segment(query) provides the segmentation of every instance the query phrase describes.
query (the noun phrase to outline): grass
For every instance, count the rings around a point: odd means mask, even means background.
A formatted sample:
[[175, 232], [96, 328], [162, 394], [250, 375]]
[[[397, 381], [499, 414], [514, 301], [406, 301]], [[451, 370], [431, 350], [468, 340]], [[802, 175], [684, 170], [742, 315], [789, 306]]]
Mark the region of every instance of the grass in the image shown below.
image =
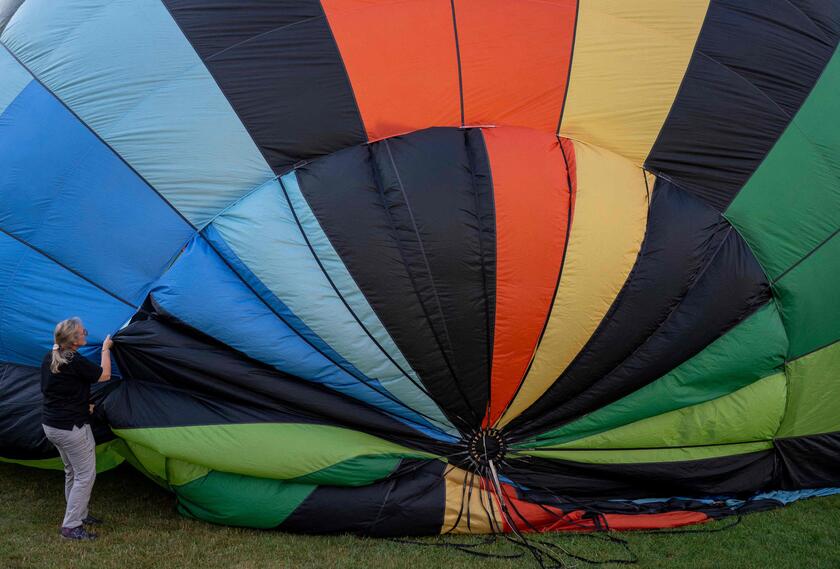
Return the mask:
[[[175, 512], [173, 497], [126, 465], [98, 476], [91, 509], [110, 523], [100, 531], [100, 539], [93, 543], [66, 542], [56, 532], [63, 513], [63, 473], [0, 464], [0, 568], [9, 569], [61, 567], [71, 569], [175, 568], [228, 569], [341, 567], [346, 568], [427, 568], [480, 569], [538, 567], [531, 559], [484, 559], [466, 555], [450, 548], [424, 547], [345, 535], [318, 537], [216, 526], [183, 518]], [[786, 508], [746, 516], [740, 524], [727, 531], [686, 535], [623, 534], [638, 557], [640, 568], [789, 568], [840, 568], [840, 496], [800, 502]], [[561, 534], [547, 538], [573, 552], [595, 558], [623, 556], [627, 552], [590, 537]], [[509, 554], [518, 551], [502, 541], [482, 548], [486, 552]], [[458, 541], [478, 541], [466, 536]], [[613, 564], [599, 567], [621, 567]]]

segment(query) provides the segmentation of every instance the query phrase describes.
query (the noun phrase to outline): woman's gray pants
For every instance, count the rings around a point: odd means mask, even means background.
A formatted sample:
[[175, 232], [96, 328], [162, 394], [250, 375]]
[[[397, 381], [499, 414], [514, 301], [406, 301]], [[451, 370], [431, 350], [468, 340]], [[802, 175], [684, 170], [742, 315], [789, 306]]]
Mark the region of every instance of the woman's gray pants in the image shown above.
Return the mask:
[[65, 496], [67, 504], [62, 527], [72, 528], [82, 526], [82, 520], [88, 516], [88, 505], [96, 475], [95, 442], [90, 425], [86, 424], [81, 427], [74, 426], [72, 430], [57, 429], [46, 425], [42, 425], [47, 438], [51, 442], [57, 447], [65, 468]]

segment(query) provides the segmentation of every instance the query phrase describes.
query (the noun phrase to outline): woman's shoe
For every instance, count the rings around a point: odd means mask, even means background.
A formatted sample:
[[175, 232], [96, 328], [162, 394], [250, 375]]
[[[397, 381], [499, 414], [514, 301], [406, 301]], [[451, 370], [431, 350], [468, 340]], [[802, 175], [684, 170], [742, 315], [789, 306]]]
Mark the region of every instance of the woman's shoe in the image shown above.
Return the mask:
[[97, 535], [89, 532], [82, 526], [78, 526], [73, 528], [62, 527], [60, 531], [61, 536], [66, 539], [83, 541], [81, 540], [92, 540], [96, 539]]

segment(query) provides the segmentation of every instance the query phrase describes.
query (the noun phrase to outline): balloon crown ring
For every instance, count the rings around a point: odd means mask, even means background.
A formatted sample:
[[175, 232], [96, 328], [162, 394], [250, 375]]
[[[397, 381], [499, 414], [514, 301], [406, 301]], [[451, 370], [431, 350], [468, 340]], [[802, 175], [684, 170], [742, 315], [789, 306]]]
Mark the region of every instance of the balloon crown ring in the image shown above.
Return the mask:
[[475, 464], [482, 467], [486, 467], [491, 462], [499, 462], [504, 458], [507, 448], [507, 443], [502, 432], [496, 429], [490, 428], [477, 431], [467, 442], [467, 448], [469, 456]]

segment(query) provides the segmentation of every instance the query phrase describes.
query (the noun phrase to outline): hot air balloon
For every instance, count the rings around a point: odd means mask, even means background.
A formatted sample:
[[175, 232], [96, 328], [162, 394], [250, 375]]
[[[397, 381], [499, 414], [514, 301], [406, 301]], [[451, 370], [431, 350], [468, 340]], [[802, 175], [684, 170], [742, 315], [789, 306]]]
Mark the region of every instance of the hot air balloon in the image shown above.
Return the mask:
[[211, 0], [6, 0], [0, 11], [0, 457], [27, 465], [61, 468], [41, 429], [38, 363], [50, 346], [55, 322], [78, 314], [91, 332], [90, 358], [105, 335], [115, 333], [114, 357], [121, 379], [96, 390], [98, 467], [103, 471], [126, 460], [175, 494], [182, 514], [217, 523], [305, 532], [349, 531], [372, 535], [657, 528], [690, 524], [829, 492], [840, 485], [840, 60], [840, 4], [834, 1], [628, 0], [293, 0], [224, 2]]

